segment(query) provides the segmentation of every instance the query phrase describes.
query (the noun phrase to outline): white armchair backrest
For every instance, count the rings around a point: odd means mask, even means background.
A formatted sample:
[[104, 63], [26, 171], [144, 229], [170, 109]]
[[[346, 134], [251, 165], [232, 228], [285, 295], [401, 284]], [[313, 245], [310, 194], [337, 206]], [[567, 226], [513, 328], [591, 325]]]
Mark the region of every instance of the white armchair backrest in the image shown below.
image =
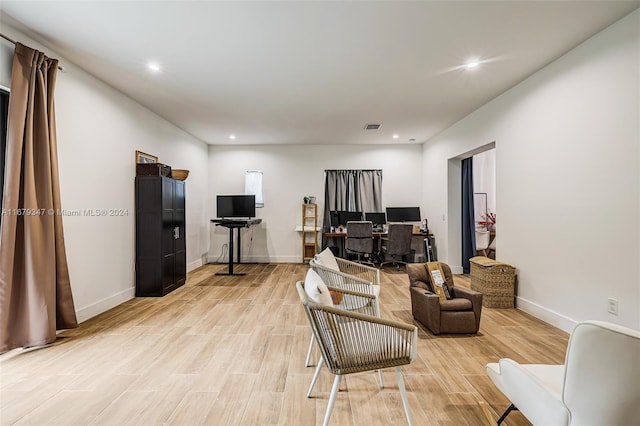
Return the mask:
[[586, 321], [577, 325], [571, 335], [567, 351], [565, 375], [563, 390], [563, 401], [570, 413], [572, 425], [625, 425], [640, 424], [640, 332], [612, 324], [598, 321]]

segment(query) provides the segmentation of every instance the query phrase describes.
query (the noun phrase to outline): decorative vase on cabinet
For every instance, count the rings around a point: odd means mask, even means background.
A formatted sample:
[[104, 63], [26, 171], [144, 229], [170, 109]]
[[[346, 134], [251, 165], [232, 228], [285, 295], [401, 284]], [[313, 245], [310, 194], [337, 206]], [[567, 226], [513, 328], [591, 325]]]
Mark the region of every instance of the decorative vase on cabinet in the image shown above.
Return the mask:
[[317, 251], [317, 239], [318, 235], [317, 226], [317, 204], [313, 203], [306, 203], [302, 205], [302, 262], [304, 263], [309, 261], [313, 258]]
[[163, 296], [186, 283], [186, 246], [185, 223], [185, 182], [174, 179], [160, 176], [139, 176], [135, 178], [136, 220], [136, 297]]

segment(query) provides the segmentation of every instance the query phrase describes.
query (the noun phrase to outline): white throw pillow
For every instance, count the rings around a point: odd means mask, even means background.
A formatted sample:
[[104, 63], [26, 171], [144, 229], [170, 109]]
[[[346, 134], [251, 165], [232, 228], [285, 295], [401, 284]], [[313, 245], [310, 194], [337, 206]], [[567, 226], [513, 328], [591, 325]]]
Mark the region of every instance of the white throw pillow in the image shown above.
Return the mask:
[[308, 270], [304, 283], [304, 289], [309, 298], [318, 304], [332, 306], [333, 304], [332, 298], [328, 288], [317, 273], [313, 269]]
[[330, 249], [328, 248], [319, 253], [314, 256], [315, 262], [325, 267], [336, 271], [340, 271], [338, 264], [335, 257]]

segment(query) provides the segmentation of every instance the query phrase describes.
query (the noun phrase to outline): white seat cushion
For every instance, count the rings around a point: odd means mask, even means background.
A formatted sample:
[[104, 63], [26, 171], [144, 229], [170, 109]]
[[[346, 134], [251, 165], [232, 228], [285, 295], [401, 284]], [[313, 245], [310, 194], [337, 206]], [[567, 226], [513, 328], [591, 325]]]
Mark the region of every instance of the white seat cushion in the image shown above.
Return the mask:
[[563, 365], [546, 365], [528, 364], [523, 367], [539, 380], [556, 398], [561, 399], [563, 385], [565, 366]]
[[[565, 365], [550, 365], [528, 364], [517, 364], [530, 374], [558, 399], [561, 399]], [[486, 370], [489, 376], [496, 385], [503, 393], [507, 393], [506, 386], [502, 374], [499, 363], [490, 363], [486, 365]]]
[[305, 291], [309, 298], [320, 305], [333, 306], [333, 302], [329, 290], [318, 274], [313, 269], [309, 269], [305, 278], [304, 287]]
[[336, 271], [340, 271], [338, 264], [332, 252], [329, 248], [327, 248], [320, 253], [319, 253], [314, 256], [314, 259], [317, 264]]
[[521, 412], [530, 422], [536, 425], [569, 425], [569, 415], [568, 411], [562, 402], [562, 390], [565, 367], [564, 365], [550, 365], [520, 364], [510, 359], [502, 359], [497, 363], [487, 364], [486, 369], [487, 373], [496, 386]]

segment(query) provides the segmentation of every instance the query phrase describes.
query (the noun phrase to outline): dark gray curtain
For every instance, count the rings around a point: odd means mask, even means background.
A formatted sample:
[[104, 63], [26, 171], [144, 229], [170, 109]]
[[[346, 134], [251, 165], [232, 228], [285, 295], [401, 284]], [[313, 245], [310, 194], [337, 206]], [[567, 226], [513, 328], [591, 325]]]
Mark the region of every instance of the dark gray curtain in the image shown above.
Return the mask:
[[[325, 192], [323, 222], [323, 232], [329, 232], [330, 228], [330, 211], [335, 210], [370, 212], [382, 212], [382, 170], [325, 170]], [[323, 234], [322, 245], [324, 249], [327, 245], [327, 240]]]
[[[3, 90], [0, 90], [0, 204], [2, 200], [4, 184], [5, 155], [6, 145], [7, 127], [8, 115], [9, 93]], [[0, 225], [2, 221], [2, 217], [0, 214]]]
[[475, 256], [475, 221], [473, 191], [473, 158], [471, 157], [466, 159], [462, 160], [462, 246], [462, 259], [463, 273], [470, 274], [470, 264], [469, 259]]
[[382, 170], [358, 170], [355, 176], [356, 182], [354, 194], [355, 196], [355, 211], [370, 212], [382, 212], [382, 197], [381, 193], [382, 189]]

